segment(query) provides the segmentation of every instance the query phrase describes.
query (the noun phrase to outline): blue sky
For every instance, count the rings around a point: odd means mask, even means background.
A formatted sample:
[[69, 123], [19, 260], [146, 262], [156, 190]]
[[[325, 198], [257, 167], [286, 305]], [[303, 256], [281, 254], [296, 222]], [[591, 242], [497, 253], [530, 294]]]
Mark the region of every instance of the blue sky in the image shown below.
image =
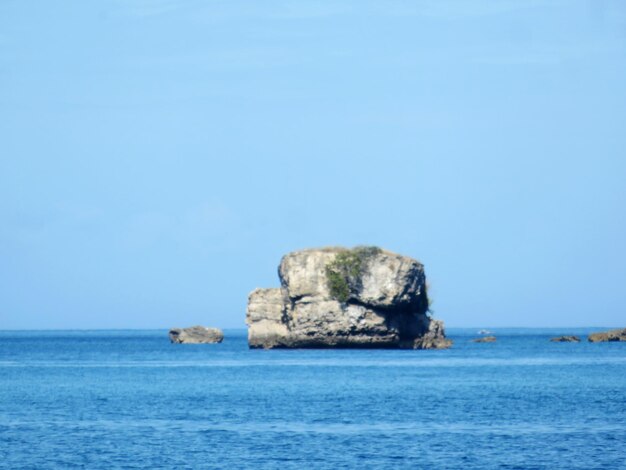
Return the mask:
[[243, 328], [247, 295], [252, 288], [278, 286], [276, 268], [282, 253], [311, 246], [375, 244], [422, 260], [432, 286], [435, 315], [449, 326], [626, 326], [626, 4], [621, 1], [309, 1], [194, 1], [124, 0], [99, 2], [4, 0], [0, 2], [0, 328], [160, 328], [197, 324]]

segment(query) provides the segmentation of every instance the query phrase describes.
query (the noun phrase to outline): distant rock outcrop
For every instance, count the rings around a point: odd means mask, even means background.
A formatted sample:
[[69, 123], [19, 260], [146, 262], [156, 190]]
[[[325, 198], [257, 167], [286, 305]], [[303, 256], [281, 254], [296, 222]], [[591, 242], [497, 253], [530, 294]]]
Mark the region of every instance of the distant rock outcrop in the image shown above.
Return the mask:
[[566, 336], [555, 337], [550, 339], [551, 342], [580, 342], [580, 338], [577, 336], [572, 336], [564, 335]]
[[336, 248], [313, 249], [294, 252], [283, 257], [279, 266], [280, 288], [256, 289], [249, 296], [247, 316], [249, 347], [254, 348], [394, 348], [437, 349], [450, 347], [451, 341], [445, 337], [443, 322], [433, 319], [427, 314], [429, 305], [423, 265], [416, 260], [374, 247], [358, 247], [354, 249]]
[[479, 338], [472, 340], [472, 342], [479, 343], [487, 343], [496, 342], [497, 338], [494, 336], [484, 336], [486, 337]]
[[209, 343], [222, 343], [224, 336], [222, 330], [215, 328], [210, 328], [199, 326], [195, 326], [187, 328], [172, 328], [169, 332], [169, 338], [172, 343], [186, 343], [190, 344]]
[[626, 342], [626, 328], [622, 329], [618, 329], [595, 333], [588, 335], [588, 342]]

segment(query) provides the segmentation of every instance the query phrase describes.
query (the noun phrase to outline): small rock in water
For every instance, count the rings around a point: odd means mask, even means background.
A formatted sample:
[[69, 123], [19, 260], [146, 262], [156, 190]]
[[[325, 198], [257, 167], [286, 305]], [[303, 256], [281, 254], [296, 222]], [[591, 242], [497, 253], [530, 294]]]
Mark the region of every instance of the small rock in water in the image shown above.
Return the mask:
[[193, 344], [208, 343], [222, 343], [224, 336], [222, 330], [215, 328], [210, 328], [199, 326], [194, 326], [187, 328], [172, 328], [169, 332], [169, 337], [171, 342], [180, 344], [181, 343]]
[[626, 328], [623, 329], [617, 329], [604, 332], [595, 333], [588, 335], [588, 342], [626, 342]]
[[580, 342], [580, 338], [577, 336], [569, 336], [565, 335], [567, 336], [554, 337], [549, 341], [556, 342]]
[[474, 339], [472, 342], [479, 343], [489, 343], [494, 342], [497, 340], [495, 336], [486, 336], [486, 337]]

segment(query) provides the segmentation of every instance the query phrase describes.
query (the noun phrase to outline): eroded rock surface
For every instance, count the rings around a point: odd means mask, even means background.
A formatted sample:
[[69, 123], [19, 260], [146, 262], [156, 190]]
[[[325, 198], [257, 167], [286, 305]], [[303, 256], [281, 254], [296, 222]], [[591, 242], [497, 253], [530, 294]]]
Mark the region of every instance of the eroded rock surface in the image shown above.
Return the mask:
[[380, 249], [368, 247], [349, 250], [342, 248], [329, 248], [298, 251], [284, 256], [279, 267], [280, 288], [256, 289], [249, 296], [247, 316], [249, 346], [253, 348], [393, 348], [438, 349], [450, 347], [451, 343], [445, 336], [443, 323], [428, 316], [428, 301], [423, 265], [416, 260]]
[[209, 328], [201, 326], [195, 326], [187, 328], [172, 328], [169, 332], [169, 338], [172, 343], [185, 343], [189, 344], [212, 343], [222, 343], [224, 336], [222, 330], [215, 328]]
[[588, 336], [588, 342], [626, 342], [626, 328], [620, 329], [611, 330], [604, 332], [593, 333]]

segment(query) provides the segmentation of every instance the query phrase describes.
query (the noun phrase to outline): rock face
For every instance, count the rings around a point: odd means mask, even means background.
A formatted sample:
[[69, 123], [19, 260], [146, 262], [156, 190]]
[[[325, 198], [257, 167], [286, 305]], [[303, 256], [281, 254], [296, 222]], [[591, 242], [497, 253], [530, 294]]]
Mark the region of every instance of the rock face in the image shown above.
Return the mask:
[[496, 342], [497, 338], [494, 336], [487, 336], [485, 337], [479, 338], [472, 340], [472, 342], [479, 343], [487, 343]]
[[626, 342], [626, 328], [623, 329], [617, 329], [604, 332], [595, 333], [588, 335], [588, 342]]
[[315, 249], [292, 252], [282, 258], [278, 271], [281, 288], [256, 289], [249, 296], [247, 312], [248, 340], [250, 348], [393, 348], [438, 349], [450, 347], [451, 341], [445, 338], [443, 322], [431, 319], [427, 314], [428, 302], [423, 265], [415, 260], [373, 247], [358, 247], [351, 250], [340, 248]]
[[563, 336], [552, 338], [551, 338], [550, 342], [580, 342], [580, 338], [577, 336], [569, 336], [565, 335], [567, 336]]
[[199, 326], [194, 326], [187, 328], [172, 328], [169, 332], [169, 338], [172, 343], [186, 343], [190, 344], [209, 343], [221, 343], [224, 337], [223, 333], [220, 329], [214, 328], [210, 328]]

